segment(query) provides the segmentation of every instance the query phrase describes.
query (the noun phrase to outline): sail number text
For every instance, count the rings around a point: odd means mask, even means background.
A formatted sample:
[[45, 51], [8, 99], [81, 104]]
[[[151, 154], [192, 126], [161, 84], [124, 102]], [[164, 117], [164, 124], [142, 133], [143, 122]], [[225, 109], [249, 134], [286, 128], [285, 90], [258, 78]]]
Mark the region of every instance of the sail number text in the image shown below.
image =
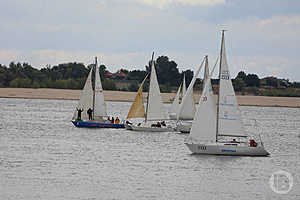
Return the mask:
[[198, 150], [206, 150], [206, 146], [198, 146]]
[[225, 80], [229, 80], [229, 72], [227, 71], [222, 71], [221, 75], [221, 79]]

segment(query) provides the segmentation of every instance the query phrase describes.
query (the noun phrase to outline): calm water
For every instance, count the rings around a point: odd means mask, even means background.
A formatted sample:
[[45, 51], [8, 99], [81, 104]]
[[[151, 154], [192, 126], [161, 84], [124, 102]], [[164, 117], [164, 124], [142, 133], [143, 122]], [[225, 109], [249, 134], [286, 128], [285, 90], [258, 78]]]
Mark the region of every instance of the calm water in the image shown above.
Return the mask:
[[[61, 200], [106, 199], [240, 199], [300, 199], [300, 109], [291, 108], [247, 107], [241, 107], [244, 122], [246, 130], [258, 133], [253, 126], [255, 117], [259, 123], [266, 149], [271, 153], [271, 157], [237, 157], [192, 155], [183, 143], [187, 135], [171, 133], [145, 133], [108, 129], [82, 129], [73, 127], [70, 121], [77, 101], [51, 100], [8, 99], [0, 99], [0, 200], [31, 199]], [[293, 176], [293, 186], [290, 192], [284, 195], [273, 192], [268, 184], [272, 173], [280, 170], [288, 171]], [[108, 112], [112, 115], [125, 118], [131, 103], [107, 102]]]

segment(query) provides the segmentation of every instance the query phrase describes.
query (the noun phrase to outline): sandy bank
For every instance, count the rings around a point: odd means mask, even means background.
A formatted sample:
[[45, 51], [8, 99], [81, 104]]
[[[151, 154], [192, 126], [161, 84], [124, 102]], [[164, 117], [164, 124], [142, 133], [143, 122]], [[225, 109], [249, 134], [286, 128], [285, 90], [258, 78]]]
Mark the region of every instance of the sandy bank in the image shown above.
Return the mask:
[[[79, 99], [80, 94], [81, 90], [52, 89], [47, 89], [43, 88], [39, 89], [23, 88], [0, 88], [0, 97], [5, 98], [17, 98], [40, 99], [54, 99], [75, 100]], [[268, 106], [291, 107], [295, 107], [300, 108], [300, 98], [288, 97], [276, 97], [254, 96], [237, 96], [238, 102], [240, 105], [257, 106]], [[107, 91], [104, 90], [105, 100], [110, 101], [125, 101], [129, 102], [133, 101], [136, 93], [134, 92]], [[170, 103], [173, 98], [174, 98], [175, 94], [173, 93], [162, 93], [162, 98], [165, 103]], [[199, 99], [199, 93], [194, 96], [196, 103]], [[146, 97], [146, 94], [143, 95]]]

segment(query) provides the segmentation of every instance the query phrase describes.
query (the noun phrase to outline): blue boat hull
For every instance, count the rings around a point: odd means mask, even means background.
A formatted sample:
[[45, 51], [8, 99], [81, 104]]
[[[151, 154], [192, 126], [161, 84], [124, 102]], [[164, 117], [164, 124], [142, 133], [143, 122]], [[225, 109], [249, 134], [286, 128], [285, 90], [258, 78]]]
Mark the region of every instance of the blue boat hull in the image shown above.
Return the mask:
[[125, 125], [123, 124], [117, 124], [101, 122], [93, 121], [74, 121], [73, 119], [72, 123], [77, 127], [94, 128], [125, 128]]

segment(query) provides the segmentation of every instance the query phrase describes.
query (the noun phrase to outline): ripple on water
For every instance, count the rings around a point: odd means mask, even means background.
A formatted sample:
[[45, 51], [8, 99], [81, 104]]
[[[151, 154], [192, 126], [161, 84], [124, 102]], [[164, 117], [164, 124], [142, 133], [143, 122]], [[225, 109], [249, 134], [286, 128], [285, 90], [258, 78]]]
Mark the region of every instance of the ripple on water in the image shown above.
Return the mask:
[[[272, 173], [281, 169], [289, 172], [294, 176], [295, 186], [289, 194], [285, 195], [285, 199], [299, 199], [299, 170], [300, 158], [299, 154], [300, 146], [300, 109], [286, 108], [254, 107], [241, 107], [243, 122], [247, 131], [257, 137], [260, 132], [267, 150], [271, 153], [271, 157], [243, 157], [191, 155], [188, 149], [183, 143], [187, 135], [168, 133], [142, 133], [113, 129], [82, 129], [76, 128], [70, 123], [77, 101], [9, 99], [0, 99], [1, 116], [0, 126], [0, 199], [114, 199], [282, 199], [279, 195], [272, 192], [268, 184], [269, 179]], [[125, 118], [131, 103], [113, 102], [107, 102], [109, 115]], [[254, 118], [258, 122], [258, 127], [254, 128]]]

